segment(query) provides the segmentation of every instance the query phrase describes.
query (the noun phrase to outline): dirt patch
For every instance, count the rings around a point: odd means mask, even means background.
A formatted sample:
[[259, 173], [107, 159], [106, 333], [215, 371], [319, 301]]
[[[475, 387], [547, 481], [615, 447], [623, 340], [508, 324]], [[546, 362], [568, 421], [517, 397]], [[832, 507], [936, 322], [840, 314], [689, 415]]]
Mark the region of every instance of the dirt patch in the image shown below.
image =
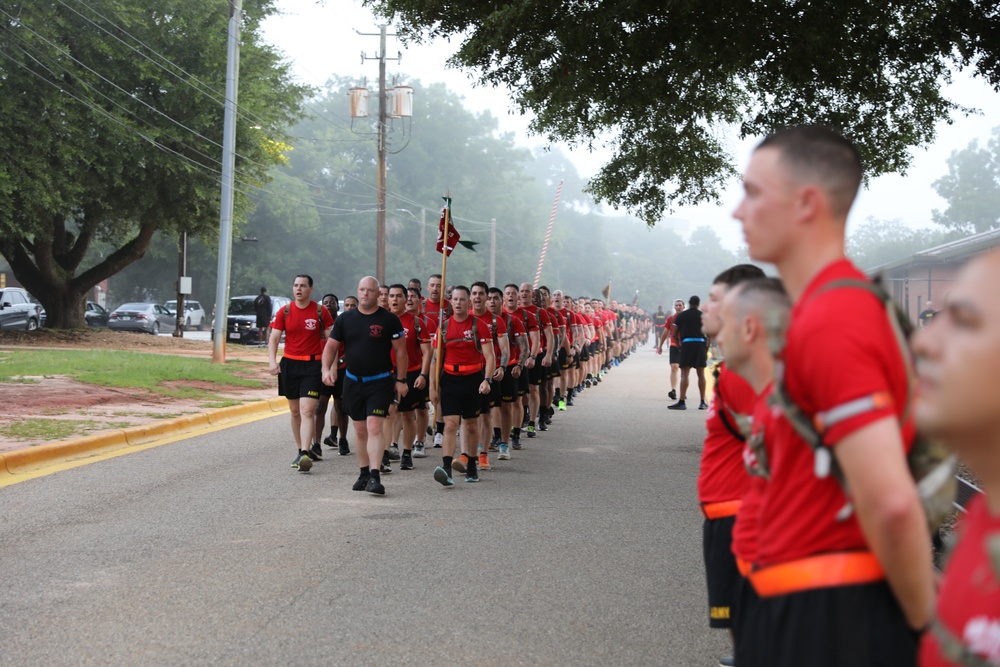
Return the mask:
[[[209, 382], [177, 380], [164, 384], [173, 388], [194, 388], [210, 393], [208, 397], [192, 398], [167, 397], [143, 390], [111, 388], [82, 383], [63, 376], [34, 377], [15, 383], [0, 383], [0, 452], [48, 443], [50, 440], [13, 438], [4, 433], [12, 424], [40, 418], [75, 422], [76, 435], [88, 435], [106, 430], [140, 425], [177, 416], [202, 412], [213, 408], [276, 397], [276, 380], [266, 372], [267, 350], [227, 345], [226, 358], [260, 362], [260, 366], [239, 375], [264, 381], [263, 389], [214, 384]], [[212, 358], [212, 342], [98, 330], [55, 331], [43, 329], [35, 332], [13, 331], [0, 332], [0, 347], [111, 349]]]

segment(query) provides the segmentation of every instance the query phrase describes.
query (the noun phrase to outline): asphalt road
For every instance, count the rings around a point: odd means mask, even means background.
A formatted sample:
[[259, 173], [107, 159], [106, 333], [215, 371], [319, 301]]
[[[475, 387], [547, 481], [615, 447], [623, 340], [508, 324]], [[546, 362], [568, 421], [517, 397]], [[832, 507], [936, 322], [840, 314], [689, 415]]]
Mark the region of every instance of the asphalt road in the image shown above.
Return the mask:
[[431, 479], [440, 451], [416, 462], [417, 470], [385, 475], [386, 497], [350, 491], [358, 471], [354, 459], [329, 455], [306, 475], [289, 468], [293, 455], [287, 417], [277, 417], [49, 475], [0, 489], [0, 550], [4, 583], [0, 596], [0, 665], [435, 665], [712, 665], [729, 649], [725, 633], [708, 629], [695, 487], [704, 411], [667, 412], [663, 387], [668, 362], [643, 347], [566, 413], [557, 413], [554, 426], [473, 483], [445, 489]]

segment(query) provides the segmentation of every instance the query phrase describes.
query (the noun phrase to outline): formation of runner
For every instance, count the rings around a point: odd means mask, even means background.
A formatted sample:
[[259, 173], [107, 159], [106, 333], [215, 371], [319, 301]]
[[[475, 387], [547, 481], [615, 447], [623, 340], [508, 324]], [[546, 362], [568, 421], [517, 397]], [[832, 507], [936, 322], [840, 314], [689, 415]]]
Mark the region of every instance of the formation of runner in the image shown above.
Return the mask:
[[[916, 372], [905, 340], [898, 337], [891, 311], [869, 281], [844, 255], [845, 223], [864, 173], [858, 153], [844, 137], [823, 128], [808, 126], [779, 131], [756, 147], [744, 176], [744, 196], [734, 215], [742, 224], [751, 259], [776, 265], [780, 279], [767, 278], [753, 265], [738, 265], [720, 274], [712, 285], [702, 318], [705, 336], [716, 338], [726, 361], [717, 371], [698, 483], [698, 498], [705, 517], [703, 532], [710, 626], [730, 628], [736, 654], [719, 662], [743, 667], [909, 665], [922, 665], [1000, 665], [1000, 507], [996, 495], [974, 505], [938, 596], [935, 590], [928, 520], [911, 469], [917, 427], [943, 439], [993, 485], [1000, 483], [1000, 429], [997, 393], [985, 389], [993, 371], [1000, 370], [1000, 304], [988, 291], [1000, 276], [1000, 254], [972, 262], [956, 283], [949, 307], [915, 337]], [[844, 312], [859, 326], [843, 326]], [[915, 374], [921, 390], [914, 399]]]
[[[328, 293], [322, 306], [311, 300], [312, 278], [298, 275], [293, 285], [295, 302], [274, 316], [269, 344], [272, 373], [279, 376], [279, 394], [288, 398], [296, 447], [293, 468], [306, 473], [324, 454], [320, 441], [326, 422], [325, 412], [331, 397], [330, 435], [322, 442], [343, 456], [350, 454], [346, 420], [353, 422], [359, 476], [352, 489], [384, 495], [383, 475], [393, 472], [392, 464], [398, 460], [400, 470], [414, 470], [414, 460], [429, 457], [429, 449], [440, 449], [441, 460], [432, 477], [443, 486], [454, 486], [454, 473], [464, 474], [465, 482], [479, 482], [479, 472], [492, 469], [491, 452], [498, 461], [507, 461], [530, 440], [549, 429], [557, 411], [566, 411], [579, 393], [599, 385], [603, 377], [649, 337], [651, 319], [637, 307], [585, 297], [574, 299], [559, 291], [524, 283], [495, 287], [481, 281], [447, 287], [444, 313], [441, 308], [442, 276], [433, 274], [428, 281], [428, 296], [423, 299], [420, 280], [380, 286], [371, 276], [360, 279], [357, 297], [345, 299], [345, 312], [337, 314], [337, 296]], [[285, 354], [279, 363], [277, 355], [282, 332], [285, 337]], [[433, 433], [430, 446], [424, 442]]]

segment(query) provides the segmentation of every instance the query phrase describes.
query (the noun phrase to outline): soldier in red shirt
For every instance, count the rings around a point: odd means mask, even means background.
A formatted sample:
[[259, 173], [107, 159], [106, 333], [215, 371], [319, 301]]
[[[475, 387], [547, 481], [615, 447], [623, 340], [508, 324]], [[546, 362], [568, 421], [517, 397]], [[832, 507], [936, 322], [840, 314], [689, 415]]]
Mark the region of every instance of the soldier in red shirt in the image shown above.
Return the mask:
[[[307, 449], [315, 439], [315, 415], [322, 390], [322, 372], [321, 357], [326, 339], [334, 322], [329, 311], [310, 299], [314, 282], [310, 275], [298, 274], [293, 281], [294, 302], [277, 312], [271, 322], [271, 333], [268, 344], [270, 374], [279, 376], [279, 395], [287, 397], [297, 454], [291, 466], [301, 472], [309, 472], [314, 460], [321, 458], [321, 452], [311, 452]], [[282, 332], [285, 332], [285, 344], [280, 365], [276, 357]]]
[[512, 427], [510, 444], [512, 449], [519, 451], [522, 447], [520, 437], [523, 417], [529, 411], [530, 387], [529, 376], [536, 363], [540, 348], [540, 332], [537, 319], [530, 311], [519, 305], [520, 294], [519, 287], [515, 284], [511, 283], [504, 286], [504, 312], [520, 319], [527, 332], [528, 340], [527, 356], [522, 356], [520, 363], [522, 370], [518, 378], [517, 393], [517, 398], [512, 409]]
[[[808, 665], [826, 666], [905, 665], [915, 661], [916, 633], [928, 623], [933, 597], [930, 540], [923, 510], [905, 458], [914, 430], [903, 414], [909, 401], [906, 367], [883, 304], [866, 290], [831, 286], [838, 281], [866, 279], [844, 256], [846, 220], [864, 173], [860, 159], [851, 143], [828, 129], [807, 126], [785, 129], [765, 139], [754, 151], [743, 177], [744, 196], [733, 216], [740, 221], [752, 260], [774, 263], [794, 304], [775, 386], [811, 420], [821, 426], [819, 449], [814, 451], [787, 418], [776, 419], [768, 436], [771, 479], [760, 505], [757, 561], [748, 577], [760, 598], [761, 628], [749, 638], [746, 664], [778, 667]], [[844, 312], [860, 326], [843, 327]]]
[[520, 417], [520, 412], [515, 412], [515, 404], [519, 403], [518, 383], [523, 371], [521, 362], [528, 354], [528, 333], [519, 315], [504, 312], [503, 308], [504, 294], [499, 288], [491, 287], [488, 292], [487, 305], [493, 315], [504, 320], [506, 328], [506, 341], [509, 354], [500, 389], [500, 404], [494, 411], [494, 437], [498, 454], [498, 460], [510, 460], [511, 456], [509, 448], [514, 416]]
[[[767, 399], [774, 372], [774, 361], [770, 347], [771, 337], [770, 322], [786, 320], [790, 309], [788, 297], [779, 281], [760, 277], [741, 281], [722, 296], [714, 285], [709, 294], [705, 326], [718, 340], [725, 357], [725, 374], [720, 374], [716, 386], [716, 393], [709, 415], [709, 436], [706, 441], [699, 487], [699, 496], [708, 515], [714, 501], [716, 511], [726, 506], [718, 498], [732, 497], [733, 488], [740, 487], [735, 524], [730, 521], [731, 533], [723, 538], [729, 540], [731, 553], [727, 559], [705, 547], [707, 571], [717, 568], [717, 580], [728, 573], [728, 588], [723, 599], [730, 606], [729, 622], [736, 650], [735, 664], [754, 664], [740, 652], [759, 615], [755, 607], [757, 596], [743, 575], [757, 559], [757, 510], [768, 475], [765, 442], [771, 410]], [[722, 416], [738, 429], [739, 435], [732, 443], [739, 451], [741, 477], [728, 467], [728, 448], [720, 449], [720, 427], [728, 431]], [[740, 396], [737, 381], [745, 383], [749, 396]], [[741, 415], [730, 408], [733, 403], [748, 411]], [[712, 575], [709, 575], [709, 595], [713, 595]]]
[[[444, 421], [443, 462], [434, 472], [434, 479], [445, 486], [453, 486], [452, 469], [466, 473], [466, 482], [478, 482], [476, 445], [478, 440], [479, 417], [481, 410], [481, 395], [490, 393], [495, 363], [492, 341], [487, 326], [470, 314], [470, 289], [463, 285], [453, 286], [451, 305], [454, 314], [445, 320], [432, 337], [433, 354], [441, 356], [441, 375], [432, 372], [431, 400], [439, 400]], [[454, 458], [459, 421], [462, 429], [462, 455]], [[439, 348], [438, 340], [443, 331], [444, 339]]]
[[[705, 518], [703, 526], [703, 552], [705, 560], [710, 628], [731, 628], [731, 607], [739, 574], [731, 548], [732, 529], [740, 503], [749, 481], [743, 463], [743, 444], [747, 438], [743, 430], [752, 412], [757, 395], [748, 382], [730, 371], [724, 362], [716, 368], [715, 390], [706, 418], [707, 434], [704, 443], [697, 486], [699, 503]], [[740, 264], [717, 275], [709, 292], [704, 314], [703, 329], [707, 336], [715, 337], [721, 328], [720, 305], [727, 292], [748, 280], [765, 277], [763, 271], [754, 265]]]
[[[943, 442], [968, 466], [984, 491], [970, 503], [957, 528], [958, 541], [947, 561], [930, 630], [923, 636], [919, 656], [921, 667], [980, 665], [1000, 665], [1000, 482], [1000, 393], [992, 388], [1000, 372], [1000, 301], [994, 292], [1000, 281], [1000, 252], [993, 251], [970, 262], [950, 286], [947, 303], [926, 328], [915, 332], [913, 346], [917, 356], [918, 390], [914, 411], [920, 431]], [[955, 655], [965, 655], [967, 660], [955, 660]]]
[[[495, 368], [492, 378], [491, 391], [483, 397], [478, 445], [478, 462], [480, 470], [488, 470], [492, 468], [488, 458], [488, 449], [485, 443], [490, 443], [493, 430], [500, 433], [499, 410], [501, 402], [501, 386], [506, 372], [509, 355], [506, 320], [491, 312], [487, 307], [488, 285], [482, 281], [472, 283], [471, 292], [471, 313], [489, 329], [493, 345]], [[494, 410], [496, 410], [497, 420], [494, 424]]]
[[[403, 328], [407, 352], [407, 362], [406, 377], [408, 389], [406, 395], [400, 399], [396, 407], [395, 417], [388, 420], [390, 438], [395, 437], [401, 427], [403, 448], [400, 457], [400, 470], [413, 470], [414, 441], [417, 431], [417, 424], [415, 412], [418, 406], [426, 404], [426, 391], [428, 387], [431, 357], [430, 350], [430, 333], [416, 314], [407, 311], [407, 289], [401, 284], [394, 284], [389, 287], [388, 298], [391, 312], [398, 317]], [[391, 358], [395, 368], [396, 356], [392, 350]]]
[[528, 414], [527, 437], [532, 438], [536, 437], [536, 418], [539, 414], [541, 403], [541, 390], [553, 360], [552, 355], [555, 349], [555, 343], [553, 327], [548, 313], [534, 302], [534, 293], [531, 283], [525, 282], [520, 285], [519, 292], [519, 307], [529, 312], [537, 319], [540, 335], [540, 350], [535, 359], [535, 363], [529, 370]]

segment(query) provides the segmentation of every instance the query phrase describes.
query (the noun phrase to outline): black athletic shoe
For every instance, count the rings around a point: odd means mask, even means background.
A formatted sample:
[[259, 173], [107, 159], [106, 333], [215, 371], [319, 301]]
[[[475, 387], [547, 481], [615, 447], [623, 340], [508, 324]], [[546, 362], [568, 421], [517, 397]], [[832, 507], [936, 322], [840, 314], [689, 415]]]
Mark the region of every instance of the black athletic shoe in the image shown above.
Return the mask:
[[340, 438], [338, 445], [339, 447], [339, 455], [343, 456], [347, 456], [351, 453], [348, 442], [346, 438]]
[[678, 400], [675, 404], [669, 405], [667, 409], [672, 410], [686, 410], [686, 404], [684, 400]]
[[368, 482], [364, 490], [367, 492], [379, 495], [385, 495], [385, 487], [381, 484], [380, 480], [370, 476]]
[[[543, 417], [538, 422], [537, 430], [543, 432], [548, 430], [547, 422], [547, 418]], [[531, 437], [530, 431], [528, 436]]]
[[313, 443], [308, 451], [308, 455], [315, 461], [322, 460], [322, 449], [319, 443]]
[[673, 400], [677, 400], [677, 395], [675, 390], [671, 389], [668, 393], [668, 398]]
[[708, 404], [703, 400], [702, 400], [699, 405], [699, 410], [707, 410], [708, 408]]
[[337, 445], [332, 435], [330, 435], [323, 440], [323, 444], [330, 448], [334, 448], [338, 446]]
[[404, 452], [401, 459], [400, 466], [400, 470], [411, 470], [414, 468], [412, 458], [409, 452]]
[[352, 487], [352, 490], [357, 491], [365, 491], [370, 479], [370, 475], [366, 474], [361, 474], [357, 480]]

